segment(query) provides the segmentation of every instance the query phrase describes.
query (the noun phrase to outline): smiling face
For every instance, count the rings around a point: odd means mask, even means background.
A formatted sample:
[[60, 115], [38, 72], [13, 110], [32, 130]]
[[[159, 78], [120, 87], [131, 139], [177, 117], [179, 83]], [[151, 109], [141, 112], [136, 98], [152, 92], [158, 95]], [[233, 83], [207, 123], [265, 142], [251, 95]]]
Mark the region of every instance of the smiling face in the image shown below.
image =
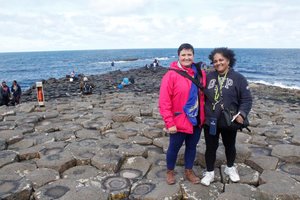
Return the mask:
[[194, 55], [192, 49], [182, 49], [184, 50], [180, 51], [179, 56], [179, 63], [183, 66], [187, 67], [191, 67], [191, 66], [194, 61]]
[[213, 57], [213, 64], [216, 71], [220, 74], [224, 74], [228, 71], [229, 67], [229, 59], [228, 59], [221, 54], [220, 53], [216, 53]]

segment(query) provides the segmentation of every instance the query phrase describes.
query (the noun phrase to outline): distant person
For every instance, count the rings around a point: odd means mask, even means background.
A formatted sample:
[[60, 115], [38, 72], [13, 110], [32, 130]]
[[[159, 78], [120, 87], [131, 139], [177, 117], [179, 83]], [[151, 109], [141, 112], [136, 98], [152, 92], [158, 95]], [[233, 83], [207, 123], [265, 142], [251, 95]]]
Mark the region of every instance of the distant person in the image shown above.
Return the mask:
[[207, 78], [207, 82], [205, 108], [206, 121], [204, 127], [204, 132], [206, 147], [205, 157], [206, 171], [201, 181], [202, 185], [209, 186], [214, 180], [214, 166], [216, 158], [216, 154], [219, 144], [219, 137], [221, 136], [225, 149], [225, 153], [227, 162], [224, 172], [229, 177], [232, 182], [238, 182], [240, 179], [239, 175], [234, 163], [236, 156], [236, 149], [235, 145], [236, 143], [237, 129], [226, 124], [221, 116], [224, 109], [229, 109], [234, 108], [236, 115], [233, 119], [236, 123], [243, 124], [252, 106], [252, 98], [246, 78], [238, 72], [234, 71], [233, 67], [236, 61], [234, 52], [230, 49], [226, 48], [216, 48], [210, 53], [209, 58], [214, 67], [215, 71], [208, 73]]
[[135, 80], [133, 76], [130, 76], [129, 78], [129, 82], [132, 84], [136, 83], [135, 82]]
[[11, 95], [9, 87], [7, 86], [5, 81], [3, 81], [0, 88], [0, 106], [4, 105], [8, 106], [9, 104], [10, 99], [10, 95]]
[[74, 71], [76, 70], [73, 70], [70, 75], [70, 82], [72, 82], [78, 80], [78, 76], [76, 72]]
[[20, 85], [18, 84], [16, 80], [14, 80], [11, 87], [12, 99], [12, 104], [15, 105], [20, 103], [20, 101], [21, 93], [22, 93]]
[[201, 130], [204, 123], [204, 95], [196, 85], [190, 80], [179, 73], [180, 72], [185, 73], [194, 78], [205, 87], [206, 79], [205, 71], [197, 69], [194, 63], [194, 49], [192, 45], [185, 43], [178, 48], [178, 61], [172, 62], [170, 65], [170, 69], [163, 77], [161, 82], [159, 98], [159, 110], [165, 124], [165, 129], [168, 134], [169, 132], [169, 144], [166, 156], [167, 166], [166, 180], [167, 184], [175, 184], [176, 181], [174, 168], [175, 168], [178, 153], [184, 142], [185, 144], [184, 162], [185, 168], [185, 176], [187, 180], [194, 184], [200, 183], [200, 178], [195, 175], [192, 169], [194, 164], [196, 153], [196, 147], [200, 138]]
[[80, 83], [80, 90], [82, 94], [87, 95], [92, 94], [93, 92], [93, 88], [96, 86], [90, 81], [89, 81], [87, 77], [83, 77], [82, 81]]
[[113, 60], [111, 63], [111, 67], [114, 67], [115, 64]]
[[122, 82], [118, 85], [118, 89], [121, 89], [125, 86], [127, 86], [134, 83], [134, 78], [131, 76], [130, 78], [124, 77], [126, 78], [123, 78]]
[[155, 59], [152, 64], [152, 65], [154, 68], [159, 66], [159, 61], [156, 59]]

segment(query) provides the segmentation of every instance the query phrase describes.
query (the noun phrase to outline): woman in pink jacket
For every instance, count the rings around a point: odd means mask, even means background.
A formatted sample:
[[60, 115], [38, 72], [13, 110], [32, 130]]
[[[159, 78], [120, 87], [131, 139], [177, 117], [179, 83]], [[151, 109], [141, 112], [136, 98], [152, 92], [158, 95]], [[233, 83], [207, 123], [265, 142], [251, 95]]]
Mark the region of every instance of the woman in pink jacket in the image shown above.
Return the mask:
[[176, 183], [174, 170], [178, 153], [184, 141], [185, 143], [185, 173], [186, 179], [195, 184], [199, 184], [200, 180], [194, 173], [192, 169], [196, 154], [196, 147], [199, 140], [202, 126], [204, 122], [204, 93], [189, 79], [183, 76], [175, 70], [179, 70], [185, 72], [189, 75], [197, 80], [205, 87], [206, 81], [206, 73], [202, 70], [198, 71], [194, 62], [194, 49], [192, 45], [185, 43], [178, 48], [178, 61], [171, 63], [169, 71], [164, 76], [161, 83], [159, 101], [159, 107], [160, 113], [165, 123], [165, 127], [170, 135], [169, 145], [166, 156], [167, 164], [167, 171], [166, 180], [168, 184], [172, 184]]

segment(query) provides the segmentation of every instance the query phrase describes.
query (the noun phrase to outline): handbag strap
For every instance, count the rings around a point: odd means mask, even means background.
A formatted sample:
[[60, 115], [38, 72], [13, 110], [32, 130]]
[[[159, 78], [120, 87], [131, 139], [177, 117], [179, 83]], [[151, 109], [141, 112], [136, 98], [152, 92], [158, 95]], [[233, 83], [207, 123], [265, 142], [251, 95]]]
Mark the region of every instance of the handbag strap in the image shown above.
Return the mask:
[[[189, 75], [186, 71], [170, 68], [168, 69], [171, 70], [172, 70], [185, 77], [192, 81], [205, 95], [210, 101], [214, 102], [213, 98], [209, 95], [204, 87], [200, 82], [200, 81], [196, 79]], [[202, 77], [203, 76], [199, 74], [201, 74], [201, 70], [199, 70], [199, 66], [197, 65], [196, 64], [197, 72], [198, 72], [197, 75], [198, 76]]]

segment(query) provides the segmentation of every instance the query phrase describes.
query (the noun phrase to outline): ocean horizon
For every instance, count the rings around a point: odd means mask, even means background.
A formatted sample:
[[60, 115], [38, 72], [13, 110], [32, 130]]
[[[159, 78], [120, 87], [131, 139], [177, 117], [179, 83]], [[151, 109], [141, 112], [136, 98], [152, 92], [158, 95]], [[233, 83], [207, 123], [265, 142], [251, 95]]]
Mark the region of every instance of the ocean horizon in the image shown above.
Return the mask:
[[[10, 87], [13, 80], [17, 80], [23, 90], [29, 89], [35, 82], [52, 78], [62, 78], [74, 71], [79, 74], [90, 75], [102, 74], [116, 70], [129, 70], [143, 67], [152, 63], [154, 59], [159, 60], [160, 65], [167, 68], [171, 62], [177, 60], [177, 48], [168, 48], [164, 49], [120, 49], [98, 50], [78, 50], [56, 51], [12, 52], [0, 53], [0, 81], [5, 80]], [[237, 61], [234, 69], [244, 75], [249, 82], [261, 83], [261, 84], [277, 86], [283, 88], [295, 89], [300, 90], [300, 49], [272, 49], [268, 48], [264, 49], [258, 48], [233, 48]], [[195, 62], [202, 61], [210, 65], [208, 56], [213, 48], [195, 48]], [[110, 66], [113, 61], [115, 66]]]

